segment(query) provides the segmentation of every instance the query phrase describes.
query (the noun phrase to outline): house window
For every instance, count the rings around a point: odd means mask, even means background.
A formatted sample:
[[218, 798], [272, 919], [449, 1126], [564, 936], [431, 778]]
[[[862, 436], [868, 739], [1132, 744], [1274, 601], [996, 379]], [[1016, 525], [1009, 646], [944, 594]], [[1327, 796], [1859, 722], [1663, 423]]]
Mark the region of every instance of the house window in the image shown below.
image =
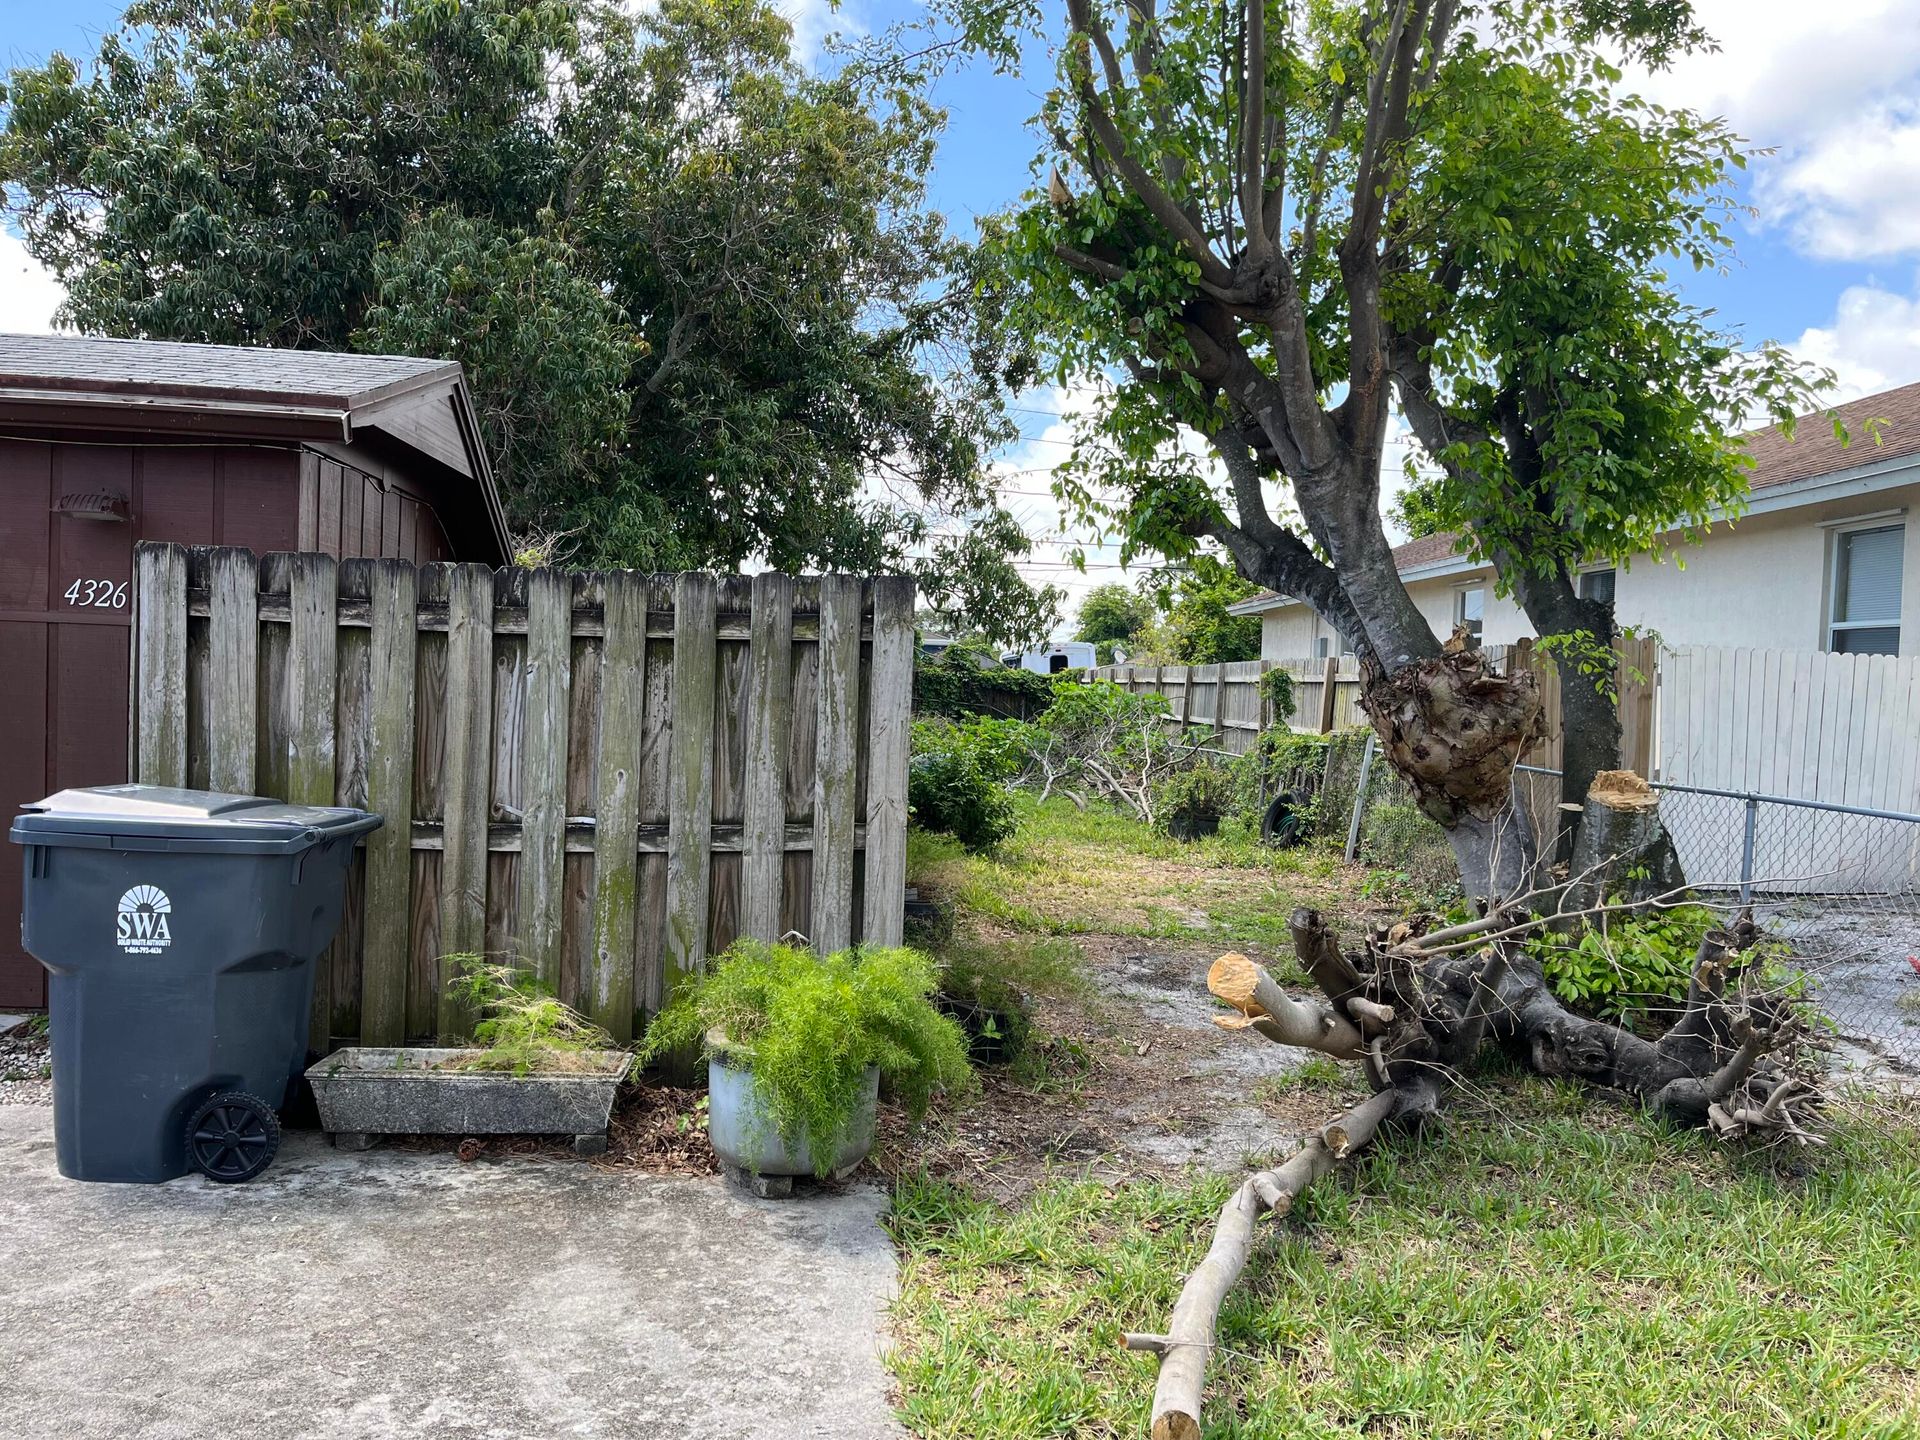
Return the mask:
[[1465, 626], [1471, 637], [1478, 643], [1483, 633], [1485, 592], [1484, 587], [1472, 587], [1455, 591], [1455, 625]]
[[1583, 600], [1600, 602], [1610, 607], [1614, 604], [1616, 589], [1616, 571], [1612, 568], [1583, 571], [1578, 577], [1578, 595]]
[[1904, 526], [1899, 524], [1839, 532], [1835, 535], [1829, 604], [1828, 649], [1840, 653], [1899, 654]]
[[1327, 658], [1329, 654], [1329, 637], [1322, 635], [1315, 640], [1315, 658]]

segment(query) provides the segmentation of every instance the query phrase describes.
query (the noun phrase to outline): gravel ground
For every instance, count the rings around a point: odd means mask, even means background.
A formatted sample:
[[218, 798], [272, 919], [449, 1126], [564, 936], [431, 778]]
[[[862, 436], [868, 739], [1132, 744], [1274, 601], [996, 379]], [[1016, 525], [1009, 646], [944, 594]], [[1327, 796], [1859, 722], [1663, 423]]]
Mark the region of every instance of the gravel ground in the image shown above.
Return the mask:
[[1806, 899], [1756, 907], [1756, 917], [1765, 928], [1792, 941], [1796, 964], [1814, 977], [1816, 1002], [1831, 1016], [1841, 1036], [1894, 1068], [1920, 1073], [1920, 963], [1920, 897], [1908, 895]]
[[45, 1035], [29, 1022], [20, 1022], [0, 1035], [0, 1105], [47, 1105], [51, 1103], [50, 1054]]

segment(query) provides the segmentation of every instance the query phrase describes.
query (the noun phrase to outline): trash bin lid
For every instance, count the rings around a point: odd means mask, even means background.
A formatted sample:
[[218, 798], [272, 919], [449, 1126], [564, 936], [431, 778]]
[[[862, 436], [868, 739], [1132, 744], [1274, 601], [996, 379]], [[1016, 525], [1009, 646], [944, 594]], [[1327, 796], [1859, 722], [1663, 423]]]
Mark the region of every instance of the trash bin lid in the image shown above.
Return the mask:
[[333, 838], [358, 836], [381, 826], [383, 817], [355, 808], [295, 805], [265, 797], [137, 784], [66, 789], [28, 806], [13, 822], [10, 833], [16, 844], [255, 854], [292, 854]]

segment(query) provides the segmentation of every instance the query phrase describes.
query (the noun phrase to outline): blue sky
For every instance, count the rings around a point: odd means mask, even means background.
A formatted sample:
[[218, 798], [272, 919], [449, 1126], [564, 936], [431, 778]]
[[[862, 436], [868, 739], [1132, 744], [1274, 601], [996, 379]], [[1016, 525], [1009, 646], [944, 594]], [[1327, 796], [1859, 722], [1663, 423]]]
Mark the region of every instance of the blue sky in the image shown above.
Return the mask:
[[[1730, 274], [1682, 277], [1690, 300], [1715, 309], [1752, 341], [1775, 339], [1838, 373], [1841, 399], [1920, 380], [1920, 0], [1696, 0], [1696, 9], [1721, 46], [1719, 53], [1688, 57], [1668, 73], [1636, 78], [1656, 100], [1724, 116], [1742, 133], [1777, 152], [1748, 171], [1745, 196], [1760, 214], [1740, 227], [1738, 267]], [[1023, 128], [1048, 77], [1044, 58], [1026, 76], [994, 74], [986, 65], [963, 67], [942, 78], [936, 95], [951, 113], [934, 174], [934, 200], [959, 231], [1015, 198], [1026, 185], [1033, 141]], [[84, 55], [119, 16], [115, 0], [0, 0], [0, 63], [37, 63], [57, 48]], [[1058, 516], [1044, 496], [1044, 469], [1063, 458], [1065, 431], [1053, 412], [1072, 407], [1071, 394], [1026, 396], [1020, 416], [1028, 441], [1004, 457], [1009, 504], [1035, 534], [1058, 534]], [[803, 53], [817, 56], [823, 35], [835, 29], [876, 33], [919, 12], [912, 0], [781, 0], [794, 20]], [[10, 237], [0, 236], [0, 329], [43, 328], [59, 293]], [[1093, 552], [1090, 574], [1074, 577], [1060, 564], [1061, 545], [1046, 543], [1032, 578], [1067, 582], [1071, 590], [1111, 577], [1111, 553]]]

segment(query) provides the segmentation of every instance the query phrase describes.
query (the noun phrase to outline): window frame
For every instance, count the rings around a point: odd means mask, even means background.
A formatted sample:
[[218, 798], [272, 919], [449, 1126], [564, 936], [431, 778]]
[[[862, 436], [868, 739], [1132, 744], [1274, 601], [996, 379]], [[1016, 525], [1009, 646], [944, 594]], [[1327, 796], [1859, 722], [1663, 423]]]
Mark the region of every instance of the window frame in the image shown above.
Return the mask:
[[[1843, 597], [1843, 574], [1850, 561], [1847, 545], [1858, 536], [1886, 531], [1899, 532], [1901, 539], [1896, 549], [1903, 612], [1905, 588], [1906, 514], [1902, 511], [1865, 517], [1830, 526], [1822, 614], [1822, 648], [1826, 653], [1865, 654], [1881, 653], [1899, 655], [1904, 640], [1902, 614], [1897, 612], [1891, 619], [1841, 620], [1837, 618]], [[1894, 649], [1887, 652], [1842, 651], [1835, 643], [1839, 635], [1860, 631], [1888, 631], [1893, 631]]]
[[[1468, 625], [1470, 634], [1476, 646], [1482, 642], [1484, 634], [1488, 587], [1484, 579], [1475, 582], [1456, 585], [1453, 591], [1453, 622], [1455, 626]], [[1470, 624], [1465, 612], [1466, 595], [1477, 592], [1480, 597], [1480, 613]]]

